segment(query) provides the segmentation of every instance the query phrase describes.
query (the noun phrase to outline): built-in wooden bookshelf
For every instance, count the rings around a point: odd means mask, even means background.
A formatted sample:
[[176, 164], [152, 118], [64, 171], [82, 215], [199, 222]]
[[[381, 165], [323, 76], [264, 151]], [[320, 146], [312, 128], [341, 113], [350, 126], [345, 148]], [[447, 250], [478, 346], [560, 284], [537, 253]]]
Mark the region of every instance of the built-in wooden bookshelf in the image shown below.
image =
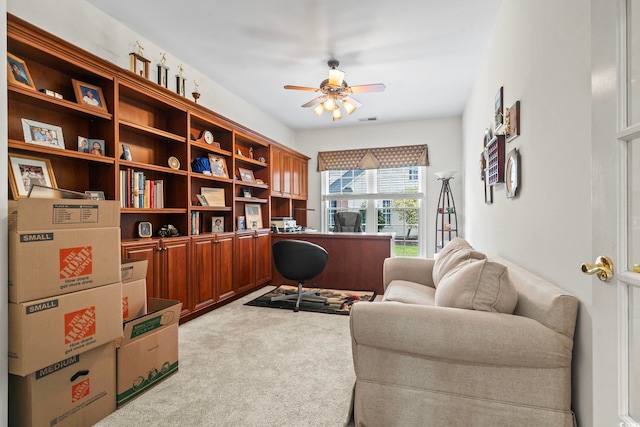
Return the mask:
[[[7, 22], [7, 51], [24, 62], [33, 81], [33, 86], [8, 82], [8, 146], [10, 155], [41, 159], [50, 163], [58, 187], [79, 192], [92, 191], [104, 193], [105, 198], [121, 202], [121, 235], [123, 256], [149, 259], [147, 286], [149, 296], [181, 299], [183, 303], [183, 320], [188, 320], [224, 301], [247, 292], [271, 280], [271, 250], [269, 229], [271, 216], [293, 216], [296, 207], [302, 211], [306, 206], [306, 178], [308, 158], [151, 81], [102, 59], [9, 14]], [[62, 128], [63, 148], [25, 142], [23, 119]], [[99, 88], [106, 108], [96, 108], [76, 101], [73, 80]], [[237, 230], [238, 218], [244, 216], [246, 204], [258, 205], [263, 224], [261, 229]], [[158, 229], [170, 224], [177, 228], [181, 236], [169, 237], [138, 238], [139, 222], [150, 222], [155, 236]], [[211, 158], [225, 165], [226, 174], [204, 173], [192, 169], [193, 161]], [[204, 188], [223, 189], [225, 205], [203, 206], [198, 198]], [[104, 140], [104, 156], [78, 151], [78, 137]], [[275, 174], [279, 179], [288, 173], [289, 192], [272, 194], [272, 181]], [[273, 151], [287, 153], [287, 171], [281, 171], [281, 157], [272, 165]], [[212, 231], [213, 218], [223, 218], [223, 231]], [[160, 197], [154, 190], [161, 183], [164, 190]], [[291, 167], [297, 180], [291, 183]], [[136, 176], [137, 188], [132, 184], [132, 176]], [[248, 176], [253, 176], [251, 181], [242, 180]], [[306, 217], [300, 223], [306, 226]]]

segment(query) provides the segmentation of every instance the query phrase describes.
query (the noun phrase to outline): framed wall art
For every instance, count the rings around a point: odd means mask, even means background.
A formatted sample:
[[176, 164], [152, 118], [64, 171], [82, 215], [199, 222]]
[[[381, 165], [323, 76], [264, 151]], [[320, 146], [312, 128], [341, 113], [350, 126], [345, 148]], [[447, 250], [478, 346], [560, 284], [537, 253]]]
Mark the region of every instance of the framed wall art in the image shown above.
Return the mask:
[[216, 217], [212, 217], [212, 232], [224, 232], [224, 217], [220, 216], [214, 216]]
[[64, 139], [61, 127], [31, 120], [22, 118], [22, 123], [24, 138], [25, 142], [54, 148], [65, 149]]
[[503, 96], [503, 87], [500, 87], [499, 91], [496, 94], [494, 100], [494, 122], [496, 133], [500, 129], [503, 124], [504, 119], [503, 114], [504, 105]]
[[35, 85], [26, 65], [25, 61], [19, 58], [12, 54], [7, 52], [8, 82], [20, 85], [25, 86], [31, 89], [36, 90]]
[[57, 188], [57, 185], [50, 160], [46, 159], [14, 154], [9, 154], [9, 180], [14, 199], [22, 197], [27, 197], [32, 186], [37, 185], [48, 187]]
[[97, 86], [82, 82], [72, 79], [75, 94], [77, 103], [81, 105], [100, 109], [107, 113], [106, 102], [101, 88]]

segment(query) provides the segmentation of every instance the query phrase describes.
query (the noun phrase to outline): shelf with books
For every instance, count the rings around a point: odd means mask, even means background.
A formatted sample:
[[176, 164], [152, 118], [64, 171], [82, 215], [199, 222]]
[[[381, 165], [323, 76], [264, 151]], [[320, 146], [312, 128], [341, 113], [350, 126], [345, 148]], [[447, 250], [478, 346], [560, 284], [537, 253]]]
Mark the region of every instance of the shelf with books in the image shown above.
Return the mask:
[[123, 168], [119, 170], [119, 199], [121, 203], [121, 208], [147, 208], [156, 209], [171, 208], [186, 209], [187, 205], [186, 199], [181, 191], [175, 191], [175, 189], [186, 188], [187, 182], [186, 174], [173, 174], [161, 173], [151, 170], [142, 170], [130, 168]]

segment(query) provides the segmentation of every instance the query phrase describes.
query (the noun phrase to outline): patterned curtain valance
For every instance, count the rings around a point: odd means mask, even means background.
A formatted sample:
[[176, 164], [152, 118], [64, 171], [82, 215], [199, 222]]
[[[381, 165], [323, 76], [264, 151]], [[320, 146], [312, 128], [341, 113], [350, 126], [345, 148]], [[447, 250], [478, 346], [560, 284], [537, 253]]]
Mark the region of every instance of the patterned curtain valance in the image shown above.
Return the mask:
[[319, 152], [317, 170], [320, 172], [327, 170], [372, 169], [415, 166], [429, 166], [427, 145], [420, 145], [402, 146], [378, 148], [346, 150]]

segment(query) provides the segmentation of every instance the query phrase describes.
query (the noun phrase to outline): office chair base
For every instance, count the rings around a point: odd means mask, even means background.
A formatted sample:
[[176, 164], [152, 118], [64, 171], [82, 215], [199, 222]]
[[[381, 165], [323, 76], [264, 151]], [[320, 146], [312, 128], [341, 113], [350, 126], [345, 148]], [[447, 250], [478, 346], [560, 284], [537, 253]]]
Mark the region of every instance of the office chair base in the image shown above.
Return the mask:
[[301, 300], [323, 303], [328, 306], [328, 301], [326, 297], [319, 296], [319, 289], [313, 289], [303, 292], [302, 291], [302, 285], [300, 282], [298, 285], [298, 292], [295, 294], [282, 295], [273, 297], [271, 297], [271, 302], [290, 300], [296, 300], [296, 304], [293, 312], [298, 312]]

